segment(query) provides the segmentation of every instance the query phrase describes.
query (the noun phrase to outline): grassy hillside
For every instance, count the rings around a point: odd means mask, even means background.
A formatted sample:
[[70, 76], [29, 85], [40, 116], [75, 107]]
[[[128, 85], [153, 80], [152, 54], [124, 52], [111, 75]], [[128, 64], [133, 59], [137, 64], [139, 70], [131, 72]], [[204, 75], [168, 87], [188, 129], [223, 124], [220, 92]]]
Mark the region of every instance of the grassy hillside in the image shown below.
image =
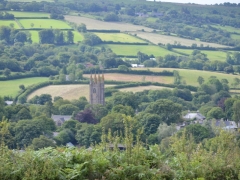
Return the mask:
[[[215, 51], [201, 50], [202, 53], [206, 54], [209, 60], [212, 61], [218, 60], [219, 61], [226, 61], [226, 59], [227, 53], [222, 51]], [[174, 50], [177, 50], [175, 51], [180, 52], [190, 55], [192, 54], [193, 50], [189, 49], [179, 49], [175, 48]]]
[[226, 74], [215, 72], [204, 71], [196, 70], [184, 69], [166, 68], [135, 68], [132, 70], [139, 70], [148, 69], [151, 71], [157, 72], [161, 71], [166, 70], [170, 71], [175, 70], [179, 71], [179, 73], [182, 78], [182, 80], [185, 80], [188, 86], [189, 85], [198, 86], [197, 78], [200, 76], [202, 76], [206, 81], [209, 77], [213, 76], [217, 76], [216, 77], [221, 80], [222, 79], [227, 79], [229, 82], [230, 87], [232, 82], [234, 78], [239, 78], [239, 76], [230, 74]]
[[117, 55], [130, 56], [137, 56], [137, 54], [139, 51], [143, 53], [145, 53], [149, 55], [153, 54], [155, 56], [164, 56], [168, 54], [177, 54], [173, 52], [172, 52], [158, 46], [150, 45], [123, 45], [108, 44], [104, 45], [100, 45], [103, 46], [106, 48], [111, 48], [113, 52], [117, 54]]
[[26, 87], [30, 85], [35, 84], [49, 80], [47, 79], [49, 78], [41, 77], [38, 77], [34, 78], [27, 78], [14, 80], [4, 81], [0, 81], [0, 96], [16, 96], [19, 90], [19, 85], [23, 85], [22, 84]]
[[14, 28], [18, 29], [19, 27], [17, 23], [13, 20], [0, 20], [0, 26], [9, 26], [10, 28], [10, 24], [13, 24]]
[[127, 34], [121, 33], [94, 33], [104, 41], [122, 42], [126, 42], [130, 43], [137, 42], [141, 42], [139, 43], [146, 42], [142, 40], [134, 37]]
[[[59, 20], [47, 19], [19, 19], [19, 21], [23, 26], [25, 28], [45, 28], [52, 29], [52, 28], [55, 29], [71, 29], [71, 27], [67, 24], [64, 22]], [[32, 27], [31, 26], [32, 23], [35, 25]]]
[[48, 17], [51, 16], [47, 13], [37, 12], [30, 12], [16, 11], [6, 11], [9, 13], [13, 14], [15, 18], [16, 17]]

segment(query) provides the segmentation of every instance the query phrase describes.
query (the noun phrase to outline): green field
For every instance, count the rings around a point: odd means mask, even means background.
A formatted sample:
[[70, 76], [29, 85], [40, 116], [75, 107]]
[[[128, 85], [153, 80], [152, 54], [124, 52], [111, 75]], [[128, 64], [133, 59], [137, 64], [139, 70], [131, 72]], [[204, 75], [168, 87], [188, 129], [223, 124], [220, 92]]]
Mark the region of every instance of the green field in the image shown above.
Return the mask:
[[84, 38], [82, 34], [76, 31], [72, 31], [74, 35], [74, 43], [78, 43], [79, 41], [83, 41], [83, 37]]
[[[47, 19], [19, 19], [19, 21], [23, 26], [23, 27], [28, 29], [35, 28], [43, 28], [52, 29], [50, 28], [57, 29], [71, 29], [71, 27], [67, 24], [64, 22], [59, 20]], [[35, 24], [33, 25], [35, 26], [31, 27], [31, 23]]]
[[[205, 82], [209, 77], [214, 76], [216, 76], [219, 80], [223, 79], [227, 79], [229, 82], [229, 86], [231, 86], [231, 82], [232, 84], [234, 78], [239, 78], [239, 76], [230, 74], [227, 74], [215, 72], [204, 71], [196, 70], [183, 69], [167, 68], [133, 68], [133, 70], [145, 70], [149, 69], [151, 71], [157, 72], [165, 70], [171, 71], [175, 70], [179, 71], [179, 73], [182, 78], [182, 80], [185, 80], [187, 85], [199, 86], [198, 85], [197, 79], [200, 75], [201, 76], [205, 79]], [[172, 81], [170, 82], [166, 82], [168, 83], [172, 83]]]
[[[212, 61], [218, 60], [219, 61], [226, 61], [226, 56], [227, 56], [226, 52], [220, 51], [215, 51], [201, 50], [202, 53], [206, 54], [209, 60]], [[176, 50], [178, 52], [180, 52], [190, 55], [192, 54], [193, 50], [189, 49], [173, 49]]]
[[231, 34], [231, 38], [235, 40], [240, 40], [240, 35], [235, 34]]
[[39, 43], [39, 36], [38, 31], [29, 31], [31, 34], [31, 38], [33, 43]]
[[240, 33], [240, 29], [239, 28], [235, 28], [230, 26], [226, 26], [214, 25], [210, 25], [216, 28], [219, 28], [226, 31], [231, 32], [235, 32]]
[[49, 17], [49, 14], [48, 13], [36, 12], [29, 12], [15, 11], [7, 11], [7, 12], [12, 14], [16, 17]]
[[121, 42], [126, 42], [131, 43], [138, 42], [142, 43], [146, 42], [142, 40], [127, 34], [121, 33], [95, 33], [97, 36], [101, 38], [101, 40], [106, 41]]
[[103, 46], [106, 48], [111, 48], [113, 52], [117, 54], [117, 55], [130, 56], [137, 56], [137, 54], [139, 51], [143, 53], [145, 53], [149, 55], [153, 54], [155, 56], [162, 56], [162, 57], [168, 54], [177, 54], [173, 52], [172, 52], [158, 46], [150, 45], [117, 45], [110, 44], [106, 45], [100, 45]]
[[18, 24], [13, 20], [0, 20], [0, 26], [10, 26], [11, 22], [14, 26], [14, 28], [19, 28]]
[[23, 84], [26, 87], [30, 85], [35, 84], [46, 81], [49, 79], [45, 77], [37, 77], [35, 78], [27, 78], [14, 80], [4, 81], [0, 81], [0, 96], [16, 96], [19, 90], [19, 85]]
[[151, 22], [156, 22], [157, 19], [158, 21], [158, 18], [150, 17], [146, 19], [148, 20], [146, 21]]

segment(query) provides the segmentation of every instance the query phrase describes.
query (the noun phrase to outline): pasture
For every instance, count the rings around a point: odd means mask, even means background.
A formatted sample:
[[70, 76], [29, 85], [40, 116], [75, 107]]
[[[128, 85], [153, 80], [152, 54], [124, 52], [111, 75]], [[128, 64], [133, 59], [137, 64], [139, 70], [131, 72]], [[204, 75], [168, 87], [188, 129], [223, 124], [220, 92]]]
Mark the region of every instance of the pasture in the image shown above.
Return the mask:
[[33, 43], [39, 43], [39, 35], [38, 31], [29, 31], [30, 34], [31, 32], [31, 38]]
[[213, 47], [220, 47], [218, 48], [228, 47], [226, 46], [214, 43], [211, 43], [203, 42], [195, 40], [180, 38], [180, 37], [164, 35], [155, 33], [145, 32], [133, 32], [133, 34], [137, 34], [138, 37], [148, 40], [153, 43], [156, 44], [160, 43], [164, 44], [171, 43], [169, 44], [174, 44], [176, 42], [182, 44], [180, 45], [191, 46], [192, 44], [196, 44], [200, 47], [201, 43], [202, 44], [206, 47], [206, 46]]
[[210, 25], [213, 27], [221, 29], [227, 31], [231, 33], [235, 32], [240, 33], [240, 29], [239, 28], [235, 28], [230, 26], [226, 26], [214, 25]]
[[144, 26], [129, 24], [130, 23], [118, 22], [107, 22], [101, 21], [94, 19], [86, 17], [80, 16], [74, 16], [66, 15], [65, 18], [66, 21], [72, 22], [78, 24], [78, 25], [82, 23], [86, 24], [87, 28], [88, 29], [109, 30], [119, 30], [123, 32], [124, 31], [140, 31], [143, 29], [146, 31], [150, 32], [154, 30], [152, 29]]
[[48, 17], [48, 19], [50, 15], [48, 13], [36, 12], [30, 12], [16, 11], [7, 11], [8, 13], [13, 14], [15, 18], [22, 17]]
[[231, 34], [231, 38], [235, 40], [240, 40], [240, 35], [235, 34]]
[[104, 41], [122, 42], [132, 43], [136, 42], [142, 43], [146, 42], [142, 40], [127, 34], [121, 33], [93, 33], [95, 34]]
[[41, 77], [37, 77], [33, 78], [27, 78], [14, 80], [4, 81], [0, 81], [0, 96], [12, 96], [12, 97], [16, 96], [20, 89], [19, 90], [19, 85], [23, 84], [26, 87], [30, 85], [35, 84], [49, 80], [47, 79], [49, 78]]
[[9, 26], [10, 28], [10, 24], [13, 24], [13, 27], [17, 29], [19, 28], [18, 24], [13, 20], [0, 20], [0, 26]]
[[[173, 77], [169, 76], [158, 76], [152, 75], [154, 76], [146, 75], [136, 75], [130, 74], [112, 73], [108, 73], [104, 74], [104, 79], [106, 80], [130, 82], [157, 82], [162, 83], [169, 84], [173, 83]], [[90, 76], [90, 74], [85, 74], [82, 76], [89, 78]]]
[[131, 68], [134, 70], [145, 70], [149, 69], [150, 71], [159, 72], [165, 70], [171, 71], [175, 70], [179, 71], [180, 77], [181, 75], [182, 80], [185, 80], [187, 85], [199, 86], [198, 81], [197, 83], [197, 79], [200, 75], [201, 76], [203, 77], [205, 81], [212, 76], [216, 76], [219, 80], [223, 79], [227, 79], [229, 81], [229, 85], [231, 88], [231, 83], [232, 83], [234, 78], [239, 78], [239, 76], [230, 74], [227, 74], [215, 72], [206, 71], [196, 70], [185, 69], [169, 68]]
[[74, 43], [77, 43], [83, 41], [84, 38], [82, 34], [76, 31], [72, 31], [74, 35]]
[[127, 56], [137, 56], [137, 54], [139, 51], [146, 54], [150, 55], [153, 54], [155, 56], [161, 56], [163, 57], [168, 54], [177, 54], [173, 52], [172, 52], [158, 46], [150, 45], [123, 45], [109, 44], [105, 44], [100, 46], [105, 46], [103, 47], [112, 49], [112, 51], [118, 55]]
[[[55, 29], [71, 29], [71, 28], [68, 24], [64, 22], [59, 20], [49, 19], [19, 19], [20, 24], [21, 23], [23, 27], [29, 29], [34, 28], [38, 28]], [[33, 27], [31, 26], [32, 24], [33, 22]]]
[[[212, 61], [218, 60], [219, 61], [226, 61], [227, 53], [222, 51], [213, 51], [203, 50], [199, 50], [203, 53], [206, 54], [209, 60]], [[173, 49], [176, 50], [178, 52], [180, 52], [190, 55], [192, 54], [193, 50], [189, 49]]]

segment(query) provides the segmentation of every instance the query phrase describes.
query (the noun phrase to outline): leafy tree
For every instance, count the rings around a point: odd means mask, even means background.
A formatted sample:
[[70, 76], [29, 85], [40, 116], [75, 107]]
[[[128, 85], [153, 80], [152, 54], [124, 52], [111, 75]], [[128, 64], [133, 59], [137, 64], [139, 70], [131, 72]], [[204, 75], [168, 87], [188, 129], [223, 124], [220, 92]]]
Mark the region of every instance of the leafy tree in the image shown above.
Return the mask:
[[157, 131], [158, 140], [161, 142], [162, 140], [175, 134], [177, 131], [176, 125], [172, 124], [168, 126], [166, 123], [161, 123], [158, 128]]
[[149, 104], [149, 105], [145, 111], [146, 113], [150, 113], [159, 115], [161, 118], [161, 122], [164, 122], [168, 124], [169, 126], [171, 123], [175, 123], [181, 121], [181, 115], [182, 107], [181, 105], [177, 103], [173, 103], [172, 101], [165, 99], [161, 99], [154, 102]]
[[84, 33], [84, 38], [83, 43], [90, 46], [98, 45], [98, 44], [102, 43], [102, 40], [96, 35], [92, 33]]
[[112, 108], [112, 112], [117, 113], [119, 113], [124, 114], [128, 116], [132, 116], [133, 117], [135, 113], [133, 108], [130, 106], [125, 106], [121, 104], [119, 104], [117, 105]]
[[125, 65], [119, 65], [118, 68], [118, 70], [123, 71], [129, 71], [129, 68]]
[[17, 117], [21, 120], [22, 119], [32, 119], [29, 109], [28, 109], [24, 107], [17, 113]]
[[108, 132], [110, 128], [111, 130], [111, 132], [124, 132], [124, 130], [123, 115], [121, 113], [117, 113], [114, 112], [110, 113], [101, 119], [101, 123], [100, 121], [101, 127], [103, 127], [106, 133], [107, 132]]
[[19, 88], [22, 90], [25, 90], [25, 86], [22, 84], [20, 86], [19, 84]]
[[118, 15], [117, 15], [114, 13], [109, 13], [105, 15], [103, 19], [105, 21], [110, 21], [114, 22], [119, 21], [119, 19]]
[[95, 124], [99, 122], [94, 116], [93, 112], [89, 109], [85, 109], [85, 110], [76, 114], [75, 119], [82, 123]]
[[46, 147], [56, 147], [56, 145], [53, 140], [50, 139], [42, 135], [41, 134], [39, 138], [34, 138], [32, 142], [32, 143], [31, 147], [32, 146], [34, 150], [38, 150]]
[[44, 30], [39, 31], [39, 43], [42, 44], [54, 44], [54, 41], [55, 37], [53, 31], [54, 30], [48, 29]]
[[9, 77], [10, 73], [11, 75], [11, 70], [7, 68], [6, 67], [3, 71], [3, 74], [7, 77]]
[[63, 104], [65, 105], [61, 105], [59, 108], [59, 111], [61, 115], [72, 115], [75, 111], [75, 114], [78, 110], [79, 111], [78, 107], [75, 106], [71, 104]]
[[65, 145], [69, 142], [70, 142], [74, 144], [76, 143], [76, 140], [73, 132], [69, 129], [65, 129], [59, 132], [59, 134], [55, 137], [54, 138], [54, 139], [57, 143], [57, 145]]
[[87, 29], [85, 24], [81, 23], [77, 28], [78, 31], [81, 32], [87, 32]]
[[240, 120], [240, 108], [239, 110], [240, 106], [240, 100], [236, 100], [233, 104], [233, 119], [236, 123], [238, 127], [238, 124]]
[[73, 44], [74, 40], [74, 35], [72, 31], [68, 30], [67, 33], [67, 43], [72, 44]]
[[138, 98], [134, 93], [130, 92], [117, 92], [113, 94], [112, 99], [114, 105], [122, 104], [122, 105], [126, 106], [130, 106], [134, 109], [138, 109], [137, 108], [139, 104], [139, 100]]
[[214, 119], [219, 119], [224, 118], [224, 114], [222, 109], [219, 107], [213, 107], [207, 114], [207, 118], [209, 119], [216, 118]]
[[201, 76], [199, 76], [197, 80], [197, 82], [200, 84], [198, 85], [202, 85], [204, 82], [204, 78]]
[[144, 131], [146, 135], [154, 134], [156, 133], [160, 123], [161, 123], [161, 119], [162, 120], [160, 116], [156, 114], [154, 114], [146, 113], [143, 117], [141, 121], [142, 126], [143, 124]]
[[27, 34], [23, 32], [18, 32], [15, 36], [14, 42], [22, 42], [23, 43], [27, 41]]
[[173, 71], [174, 77], [174, 84], [180, 84], [181, 82], [181, 78], [178, 71], [176, 70]]
[[206, 128], [199, 124], [192, 124], [186, 127], [186, 131], [185, 132], [187, 136], [191, 136], [192, 135], [196, 143], [200, 143], [203, 139], [212, 137], [209, 135], [211, 135], [210, 131]]

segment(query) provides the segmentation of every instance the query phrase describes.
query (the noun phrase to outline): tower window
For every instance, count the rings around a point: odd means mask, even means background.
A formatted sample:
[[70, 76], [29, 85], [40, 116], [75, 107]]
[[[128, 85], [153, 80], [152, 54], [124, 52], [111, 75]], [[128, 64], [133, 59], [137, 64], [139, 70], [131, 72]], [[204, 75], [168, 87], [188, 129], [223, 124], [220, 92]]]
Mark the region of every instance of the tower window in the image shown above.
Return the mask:
[[96, 89], [94, 87], [93, 92], [94, 93], [96, 93]]

